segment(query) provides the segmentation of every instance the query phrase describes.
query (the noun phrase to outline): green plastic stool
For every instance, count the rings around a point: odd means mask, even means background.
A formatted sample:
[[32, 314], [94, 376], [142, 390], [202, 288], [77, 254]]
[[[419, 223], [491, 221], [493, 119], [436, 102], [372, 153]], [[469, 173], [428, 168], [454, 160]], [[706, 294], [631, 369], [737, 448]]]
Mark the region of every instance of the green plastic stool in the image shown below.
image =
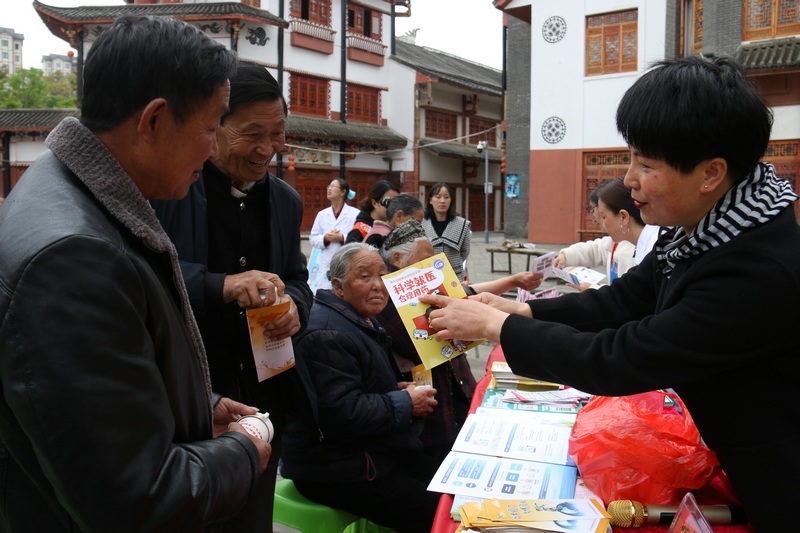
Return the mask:
[[299, 493], [290, 479], [281, 479], [276, 483], [274, 502], [273, 520], [277, 522], [299, 530], [303, 533], [344, 533], [352, 530], [351, 525], [357, 526], [361, 519], [357, 515], [312, 502]]
[[297, 529], [303, 533], [394, 533], [393, 529], [380, 526], [356, 515], [310, 501], [297, 491], [292, 480], [288, 479], [280, 479], [276, 484], [274, 500], [273, 521]]

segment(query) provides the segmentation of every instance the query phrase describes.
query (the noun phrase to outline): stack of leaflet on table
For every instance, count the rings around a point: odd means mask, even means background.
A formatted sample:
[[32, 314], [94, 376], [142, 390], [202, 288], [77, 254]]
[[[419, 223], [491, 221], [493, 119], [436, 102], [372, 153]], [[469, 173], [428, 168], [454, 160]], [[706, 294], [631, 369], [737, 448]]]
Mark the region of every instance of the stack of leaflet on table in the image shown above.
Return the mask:
[[[481, 502], [487, 499], [478, 497], [459, 495], [454, 495], [450, 511], [452, 519], [457, 522], [461, 522], [460, 507], [466, 503], [471, 502]], [[594, 499], [600, 502], [603, 500], [588, 488], [582, 478], [578, 477], [576, 480], [575, 488], [573, 497], [576, 499]]]
[[530, 391], [553, 390], [563, 388], [561, 384], [554, 383], [516, 375], [512, 371], [506, 361], [493, 361], [491, 371], [492, 378], [489, 387], [493, 389], [508, 390], [512, 389]]
[[460, 507], [462, 530], [485, 532], [503, 531], [503, 533], [554, 532], [605, 533], [611, 531], [610, 516], [599, 501], [592, 499], [520, 499], [508, 500], [493, 499], [480, 502], [468, 502]]
[[[528, 394], [533, 394], [532, 392], [492, 389], [487, 389], [484, 395], [481, 405], [478, 409], [493, 409], [514, 410], [530, 412], [559, 413], [557, 414], [576, 414], [581, 406], [580, 403], [555, 404], [528, 402], [522, 402], [506, 401], [508, 395], [514, 392]], [[547, 392], [562, 392], [560, 391], [544, 391]]]
[[430, 491], [481, 498], [526, 498], [541, 499], [574, 498], [577, 470], [568, 454], [569, 439], [575, 414], [554, 414], [492, 409], [468, 416], [449, 454], [442, 463], [428, 486]]
[[561, 406], [579, 407], [582, 403], [588, 402], [592, 395], [573, 388], [563, 388], [565, 389], [542, 391], [531, 391], [509, 390], [505, 391], [503, 401], [507, 403], [524, 404]]

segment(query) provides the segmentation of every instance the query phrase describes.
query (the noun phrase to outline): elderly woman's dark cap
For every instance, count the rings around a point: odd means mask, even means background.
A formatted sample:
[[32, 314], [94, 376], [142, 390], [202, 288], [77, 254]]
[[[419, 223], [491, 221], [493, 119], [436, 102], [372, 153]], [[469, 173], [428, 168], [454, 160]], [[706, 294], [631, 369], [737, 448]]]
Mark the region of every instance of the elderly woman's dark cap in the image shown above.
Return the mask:
[[426, 233], [421, 223], [414, 219], [410, 219], [397, 226], [387, 235], [384, 241], [383, 247], [387, 250], [403, 244], [412, 242], [418, 239], [427, 237]]

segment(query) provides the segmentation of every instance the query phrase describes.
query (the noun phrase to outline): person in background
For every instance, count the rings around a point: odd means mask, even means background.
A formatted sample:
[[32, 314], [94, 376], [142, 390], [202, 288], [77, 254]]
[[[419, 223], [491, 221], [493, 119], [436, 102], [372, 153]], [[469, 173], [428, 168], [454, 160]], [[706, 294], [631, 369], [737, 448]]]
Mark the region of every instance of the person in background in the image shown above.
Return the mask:
[[[467, 415], [476, 383], [465, 354], [461, 354], [431, 369], [431, 375], [438, 403], [431, 414], [425, 417], [422, 439], [426, 453], [440, 464], [450, 450]], [[388, 272], [394, 272], [435, 255], [433, 247], [422, 225], [416, 220], [411, 219], [395, 227], [386, 238], [380, 251]], [[412, 368], [423, 363], [391, 298], [378, 318], [392, 339], [391, 347], [400, 375], [397, 379], [402, 382], [412, 382]], [[542, 274], [524, 272], [496, 280], [465, 287], [467, 294], [485, 291], [501, 294], [518, 286], [532, 291], [541, 284]]]
[[[798, 198], [788, 181], [778, 178], [772, 164], [760, 162], [770, 139], [773, 116], [745, 76], [744, 68], [730, 57], [691, 57], [654, 63], [624, 94], [616, 112], [617, 128], [631, 149], [631, 162], [625, 180], [644, 221], [663, 228], [652, 252], [638, 266], [606, 288], [520, 304], [480, 294], [473, 300], [455, 300], [439, 296], [422, 296], [424, 302], [442, 307], [431, 314], [431, 324], [441, 338], [487, 338], [501, 343], [509, 365], [516, 374], [567, 384], [594, 395], [617, 396], [673, 387], [686, 404], [706, 445], [715, 452], [756, 533], [797, 530], [794, 513], [775, 512], [775, 492], [764, 488], [780, 486], [780, 498], [787, 502], [800, 499], [800, 486], [784, 481], [800, 477], [800, 427], [795, 400], [800, 384], [800, 337], [796, 332], [800, 317], [800, 233], [792, 205]], [[768, 410], [760, 400], [729, 405], [731, 391], [746, 391], [750, 398], [770, 398]]]
[[240, 511], [267, 465], [270, 444], [249, 434], [235, 421], [257, 409], [212, 394], [204, 348], [181, 277], [177, 255], [147, 200], [183, 198], [207, 158], [216, 154], [215, 132], [228, 105], [229, 77], [235, 73], [236, 56], [190, 24], [170, 18], [129, 16], [115, 20], [95, 41], [86, 57], [80, 119], [67, 117], [48, 135], [46, 150], [23, 175], [0, 210], [0, 390], [0, 530], [15, 532], [38, 531], [202, 531]]
[[430, 188], [427, 195], [426, 213], [423, 222], [423, 226], [434, 247], [435, 253], [444, 253], [460, 281], [464, 281], [464, 264], [470, 252], [471, 236], [471, 226], [469, 221], [455, 214], [454, 196], [450, 184], [439, 182]]
[[349, 512], [401, 533], [417, 533], [430, 530], [439, 500], [438, 494], [426, 490], [438, 465], [421, 452], [420, 435], [423, 417], [430, 414], [436, 404], [434, 388], [417, 388], [411, 383], [399, 384], [389, 347], [391, 341], [375, 317], [388, 302], [388, 293], [381, 277], [387, 270], [375, 248], [363, 243], [351, 243], [340, 248], [331, 260], [329, 273], [333, 289], [318, 289], [308, 328], [297, 342], [296, 353], [307, 368], [314, 386], [319, 425], [290, 416], [287, 428], [281, 475], [292, 480], [300, 493], [312, 501]]
[[[624, 185], [622, 177], [601, 182], [590, 194], [591, 217], [609, 234], [601, 238], [574, 244], [560, 251], [553, 263], [555, 267], [576, 266], [594, 267], [605, 266], [609, 285], [635, 265], [635, 254], [640, 236], [646, 226], [631, 197], [631, 190]], [[581, 291], [600, 286], [583, 283], [579, 285], [567, 284]]]
[[312, 284], [318, 288], [331, 289], [331, 284], [327, 277], [328, 267], [331, 257], [344, 243], [346, 234], [352, 227], [359, 212], [356, 208], [347, 204], [350, 187], [346, 180], [335, 177], [327, 187], [327, 198], [331, 203], [330, 207], [322, 210], [317, 214], [309, 236], [310, 244], [314, 247], [320, 249], [316, 275], [312, 278]]
[[269, 413], [275, 432], [269, 466], [248, 506], [227, 526], [230, 531], [271, 531], [274, 490], [286, 410], [301, 408], [290, 393], [304, 385], [293, 368], [259, 383], [251, 345], [246, 310], [288, 301], [291, 305], [288, 312], [268, 325], [267, 329], [273, 340], [286, 339], [300, 332], [307, 323], [313, 297], [307, 282], [306, 260], [300, 249], [300, 227], [303, 211], [300, 195], [287, 184], [268, 172], [269, 161], [284, 148], [286, 105], [278, 83], [263, 66], [241, 63], [231, 81], [229, 109], [216, 132], [217, 149], [203, 165], [202, 172], [183, 201], [153, 203], [156, 213], [177, 249], [185, 281], [208, 355], [211, 378], [215, 390]]
[[372, 187], [367, 197], [362, 202], [360, 206], [360, 211], [356, 218], [356, 222], [347, 235], [344, 243], [359, 242], [363, 242], [367, 234], [373, 226], [375, 220], [386, 221], [386, 208], [390, 199], [399, 194], [400, 190], [397, 186], [386, 180], [379, 180]]
[[367, 234], [364, 241], [380, 249], [385, 238], [392, 229], [409, 219], [414, 219], [421, 222], [424, 217], [424, 208], [422, 204], [418, 199], [411, 195], [406, 193], [402, 193], [392, 198], [391, 198], [386, 208], [387, 222], [381, 222], [376, 220], [372, 228]]

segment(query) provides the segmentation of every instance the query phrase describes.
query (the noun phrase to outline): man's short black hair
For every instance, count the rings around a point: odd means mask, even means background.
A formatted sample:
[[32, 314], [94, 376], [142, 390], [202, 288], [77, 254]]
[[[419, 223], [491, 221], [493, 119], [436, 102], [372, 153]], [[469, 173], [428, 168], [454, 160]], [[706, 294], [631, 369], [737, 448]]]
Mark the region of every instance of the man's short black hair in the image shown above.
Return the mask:
[[123, 16], [118, 19], [98, 37], [88, 52], [83, 73], [83, 92], [81, 104], [81, 122], [92, 131], [106, 131], [118, 126], [156, 98], [166, 98], [177, 122], [181, 124], [196, 111], [200, 104], [210, 98], [235, 72], [237, 61], [235, 54], [210, 38], [197, 28], [185, 22], [170, 18], [151, 16]]
[[233, 113], [238, 106], [257, 101], [266, 101], [270, 102], [280, 100], [283, 106], [284, 115], [287, 115], [287, 106], [281, 88], [275, 79], [266, 68], [257, 64], [241, 61], [235, 73], [231, 78], [231, 91], [228, 114]]

